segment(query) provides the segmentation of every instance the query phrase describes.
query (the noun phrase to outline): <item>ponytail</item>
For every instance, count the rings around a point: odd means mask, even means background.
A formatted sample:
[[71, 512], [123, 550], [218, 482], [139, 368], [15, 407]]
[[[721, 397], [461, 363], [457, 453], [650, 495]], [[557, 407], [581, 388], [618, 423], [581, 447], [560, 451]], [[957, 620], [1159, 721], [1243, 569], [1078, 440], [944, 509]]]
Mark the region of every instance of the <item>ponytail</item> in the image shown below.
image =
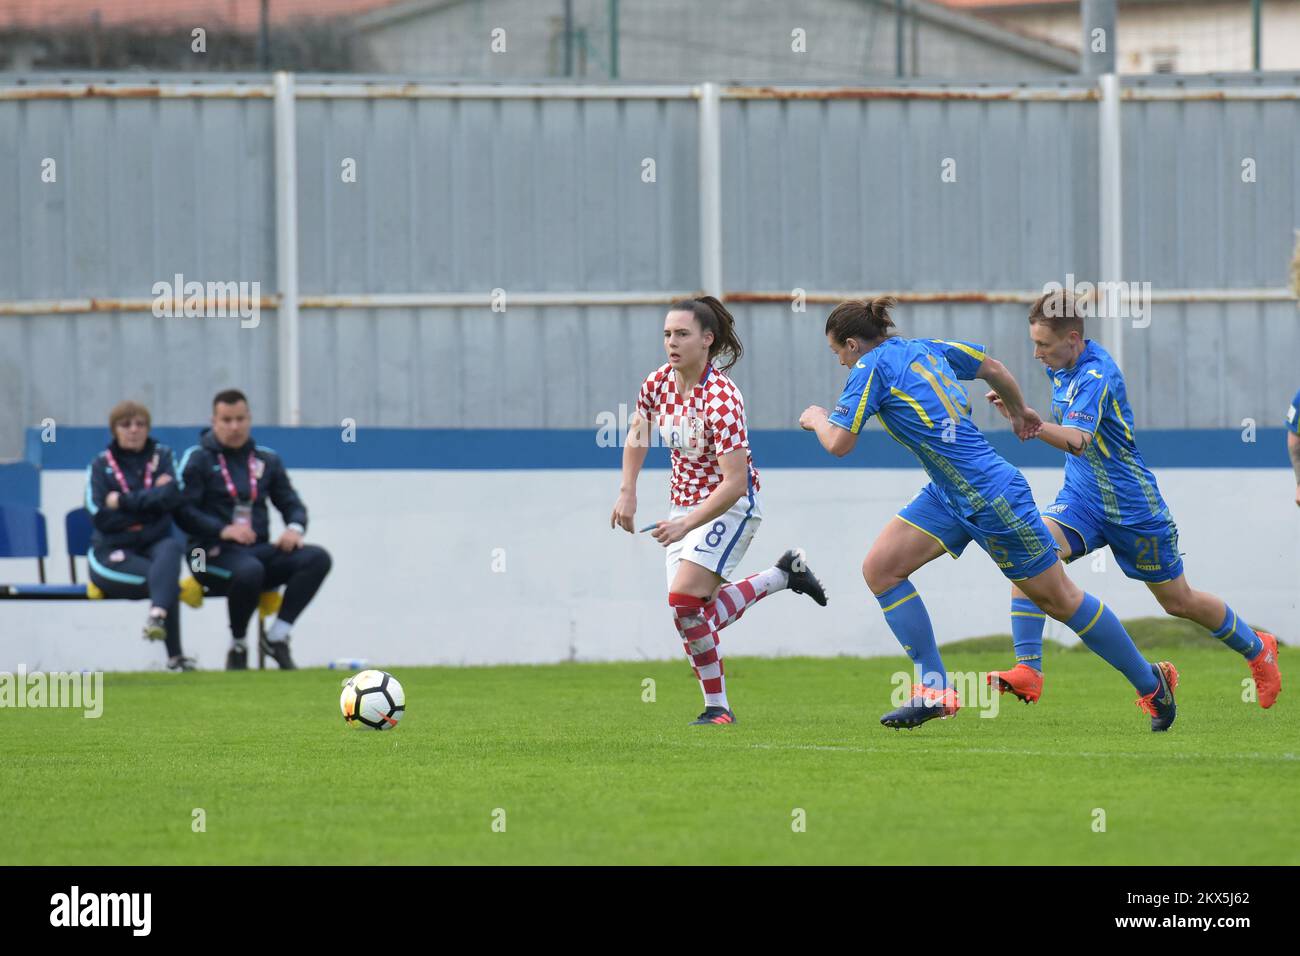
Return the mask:
[[895, 334], [895, 325], [888, 311], [898, 303], [894, 296], [877, 296], [870, 299], [847, 300], [836, 306], [827, 319], [825, 330], [838, 343], [842, 344], [850, 338], [858, 338], [866, 342], [876, 342]]
[[669, 311], [684, 311], [691, 312], [703, 332], [712, 332], [713, 338], [708, 357], [711, 363], [719, 356], [726, 355], [726, 361], [718, 365], [718, 370], [726, 374], [743, 356], [743, 346], [737, 335], [734, 317], [716, 297], [706, 295], [697, 298], [677, 301], [671, 305]]

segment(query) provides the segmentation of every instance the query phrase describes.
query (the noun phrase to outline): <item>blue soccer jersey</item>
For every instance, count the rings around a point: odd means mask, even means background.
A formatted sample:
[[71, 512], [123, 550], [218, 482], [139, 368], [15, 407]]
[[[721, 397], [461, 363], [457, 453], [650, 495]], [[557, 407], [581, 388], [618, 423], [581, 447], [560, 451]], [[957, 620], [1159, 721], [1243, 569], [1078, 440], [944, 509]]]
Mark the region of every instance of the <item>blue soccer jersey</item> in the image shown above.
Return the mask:
[[1300, 434], [1300, 392], [1297, 392], [1289, 408], [1286, 418], [1285, 424], [1288, 431], [1296, 434]]
[[893, 438], [911, 450], [956, 513], [969, 516], [991, 505], [1019, 473], [1017, 469], [1000, 456], [970, 419], [971, 407], [967, 392], [958, 380], [973, 380], [986, 354], [981, 345], [933, 339], [891, 337], [869, 352], [853, 368], [829, 421], [856, 434], [874, 414]]
[[1153, 474], [1146, 466], [1135, 443], [1132, 412], [1128, 404], [1123, 376], [1110, 355], [1094, 341], [1087, 339], [1085, 348], [1072, 368], [1046, 372], [1053, 385], [1052, 417], [1056, 423], [1091, 434], [1094, 438], [1082, 454], [1067, 456], [1063, 492], [1094, 503], [1105, 520], [1120, 524], [1138, 524], [1169, 515]]

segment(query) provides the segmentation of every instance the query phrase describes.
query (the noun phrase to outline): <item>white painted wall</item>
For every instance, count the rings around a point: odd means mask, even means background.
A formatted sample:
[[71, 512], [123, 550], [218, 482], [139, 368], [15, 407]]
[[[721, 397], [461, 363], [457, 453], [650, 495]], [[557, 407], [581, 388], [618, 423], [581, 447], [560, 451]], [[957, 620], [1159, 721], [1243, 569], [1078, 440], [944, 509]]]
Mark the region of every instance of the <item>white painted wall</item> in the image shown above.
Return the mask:
[[[296, 470], [292, 477], [313, 514], [309, 538], [332, 550], [334, 571], [295, 629], [295, 655], [302, 666], [322, 665], [336, 657], [361, 656], [380, 666], [673, 658], [681, 654], [666, 608], [661, 550], [646, 534], [634, 537], [607, 528], [619, 478], [613, 471], [527, 472], [384, 471], [380, 472]], [[768, 565], [790, 544], [803, 545], [831, 595], [828, 609], [788, 592], [771, 597], [724, 634], [723, 649], [731, 655], [879, 655], [898, 648], [860, 577], [860, 562], [877, 531], [922, 484], [921, 470], [768, 470], [762, 473], [766, 518], [742, 567], [744, 574]], [[1222, 596], [1248, 619], [1275, 628], [1285, 642], [1300, 639], [1297, 617], [1300, 520], [1289, 470], [1169, 470], [1157, 475], [1180, 529], [1189, 581]], [[164, 652], [138, 637], [146, 606], [140, 602], [36, 603], [0, 601], [0, 669], [159, 669]], [[972, 545], [958, 562], [943, 557], [913, 577], [930, 610], [940, 642], [1007, 630], [1008, 585], [987, 557]], [[1105, 572], [1097, 573], [1087, 559], [1071, 568], [1071, 575], [1126, 617], [1160, 613], [1145, 587], [1124, 578], [1107, 554]], [[183, 607], [185, 647], [206, 668], [221, 668], [228, 642], [224, 601], [216, 600], [197, 612]], [[66, 581], [61, 513], [80, 502], [84, 479], [80, 472], [47, 472], [43, 477], [44, 510], [51, 519], [51, 581]], [[649, 471], [642, 476], [639, 521], [648, 523], [665, 512], [666, 471]], [[1026, 471], [1040, 505], [1051, 502], [1060, 484], [1059, 470]], [[35, 580], [35, 561], [0, 561], [0, 580]], [[494, 548], [504, 548], [505, 573], [492, 572]], [[1072, 642], [1074, 637], [1050, 621], [1048, 634]]]

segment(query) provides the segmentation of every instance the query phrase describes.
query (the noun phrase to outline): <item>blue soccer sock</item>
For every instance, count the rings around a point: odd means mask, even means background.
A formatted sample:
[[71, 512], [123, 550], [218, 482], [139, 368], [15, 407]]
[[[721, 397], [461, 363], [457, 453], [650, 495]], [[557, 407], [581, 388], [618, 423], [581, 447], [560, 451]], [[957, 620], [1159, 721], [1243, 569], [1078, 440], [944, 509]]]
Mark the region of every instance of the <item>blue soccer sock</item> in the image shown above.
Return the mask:
[[1225, 618], [1219, 629], [1213, 632], [1214, 637], [1249, 660], [1253, 660], [1263, 649], [1262, 641], [1246, 622], [1238, 617], [1235, 611], [1225, 603]]
[[1159, 685], [1151, 664], [1144, 659], [1116, 615], [1093, 595], [1085, 593], [1083, 601], [1072, 617], [1064, 623], [1080, 637], [1087, 647], [1122, 673], [1143, 697], [1156, 690]]
[[1026, 598], [1013, 598], [1011, 602], [1011, 627], [1017, 664], [1024, 664], [1037, 671], [1042, 672], [1043, 634], [1046, 616], [1034, 603]]
[[876, 596], [887, 623], [902, 647], [920, 670], [920, 683], [929, 688], [944, 689], [947, 685], [947, 677], [935, 639], [929, 615], [918, 593], [910, 581], [906, 580]]

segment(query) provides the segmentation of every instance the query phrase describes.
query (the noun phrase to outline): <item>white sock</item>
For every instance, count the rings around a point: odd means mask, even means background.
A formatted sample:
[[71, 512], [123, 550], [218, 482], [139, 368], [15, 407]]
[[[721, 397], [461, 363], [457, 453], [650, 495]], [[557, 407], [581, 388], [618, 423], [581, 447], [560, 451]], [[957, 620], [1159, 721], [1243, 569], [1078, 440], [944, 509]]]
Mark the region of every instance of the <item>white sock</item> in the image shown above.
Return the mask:
[[754, 584], [756, 590], [765, 594], [770, 593], [784, 589], [788, 586], [789, 576], [786, 572], [774, 566], [763, 571], [758, 572], [750, 576], [749, 580]]
[[230, 650], [241, 651], [247, 651], [246, 638], [233, 638], [230, 646]]
[[291, 635], [292, 623], [283, 621], [277, 617], [270, 629], [267, 635], [267, 640], [271, 642], [280, 642], [287, 641]]

